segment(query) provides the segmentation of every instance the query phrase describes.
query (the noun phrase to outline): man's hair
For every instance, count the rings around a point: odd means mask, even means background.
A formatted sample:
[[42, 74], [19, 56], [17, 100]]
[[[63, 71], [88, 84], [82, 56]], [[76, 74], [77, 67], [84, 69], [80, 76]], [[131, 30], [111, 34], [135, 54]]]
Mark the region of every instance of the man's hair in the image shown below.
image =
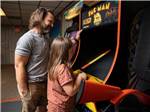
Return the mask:
[[55, 17], [53, 12], [49, 9], [48, 9], [41, 7], [37, 9], [36, 9], [32, 14], [29, 21], [29, 29], [31, 29], [36, 26], [39, 25], [41, 25], [44, 19], [48, 13], [50, 13]]

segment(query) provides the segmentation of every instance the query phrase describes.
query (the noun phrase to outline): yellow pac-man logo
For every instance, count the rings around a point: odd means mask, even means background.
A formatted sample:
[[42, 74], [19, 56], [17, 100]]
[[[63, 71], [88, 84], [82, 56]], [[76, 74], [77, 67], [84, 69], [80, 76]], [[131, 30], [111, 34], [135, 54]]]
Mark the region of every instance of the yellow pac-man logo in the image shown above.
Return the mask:
[[102, 21], [102, 19], [100, 13], [96, 12], [98, 13], [94, 14], [94, 22], [93, 20], [94, 25], [96, 25], [97, 26], [98, 24], [99, 26]]

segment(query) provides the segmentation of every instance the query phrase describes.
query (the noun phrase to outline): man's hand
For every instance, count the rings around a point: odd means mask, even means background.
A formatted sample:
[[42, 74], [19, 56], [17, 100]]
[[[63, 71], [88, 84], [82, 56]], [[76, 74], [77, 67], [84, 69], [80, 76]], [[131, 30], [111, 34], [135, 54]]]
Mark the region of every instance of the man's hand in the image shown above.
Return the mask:
[[25, 84], [25, 87], [20, 87], [17, 83], [17, 86], [20, 97], [23, 97], [27, 95], [28, 91], [28, 90]]

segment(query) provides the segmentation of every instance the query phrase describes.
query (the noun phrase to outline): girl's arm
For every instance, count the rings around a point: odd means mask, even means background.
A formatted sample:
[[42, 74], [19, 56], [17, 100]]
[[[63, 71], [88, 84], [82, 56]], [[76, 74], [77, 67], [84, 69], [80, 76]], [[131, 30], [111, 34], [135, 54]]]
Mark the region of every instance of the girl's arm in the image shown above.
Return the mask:
[[71, 40], [73, 44], [72, 49], [72, 51], [69, 55], [69, 61], [71, 64], [71, 66], [73, 62], [75, 57], [74, 56], [76, 55], [79, 42], [78, 44], [78, 42], [80, 39], [80, 35], [82, 31], [83, 30], [79, 30], [76, 34], [76, 35], [71, 37]]
[[80, 73], [77, 77], [75, 81], [72, 81], [64, 85], [63, 88], [67, 95], [72, 96], [74, 96], [78, 91], [80, 87], [81, 82], [82, 80], [86, 80], [86, 75], [83, 71], [82, 73]]
[[72, 43], [74, 44], [78, 43], [76, 42], [80, 40], [80, 35], [82, 31], [83, 30], [78, 30], [80, 31], [77, 31], [76, 35], [72, 37], [71, 38]]

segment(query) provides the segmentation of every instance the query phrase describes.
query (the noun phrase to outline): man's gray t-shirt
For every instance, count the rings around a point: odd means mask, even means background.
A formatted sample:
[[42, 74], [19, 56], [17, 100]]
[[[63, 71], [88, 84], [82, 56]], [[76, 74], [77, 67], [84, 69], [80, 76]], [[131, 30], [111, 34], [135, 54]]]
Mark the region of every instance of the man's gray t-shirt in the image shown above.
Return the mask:
[[29, 58], [28, 62], [26, 66], [26, 70], [28, 81], [29, 82], [37, 82], [46, 81], [47, 79], [47, 70], [49, 54], [50, 44], [50, 38], [47, 36], [42, 36], [30, 30], [26, 33], [18, 40], [17, 45], [15, 50], [15, 54], [23, 56], [29, 56]]

